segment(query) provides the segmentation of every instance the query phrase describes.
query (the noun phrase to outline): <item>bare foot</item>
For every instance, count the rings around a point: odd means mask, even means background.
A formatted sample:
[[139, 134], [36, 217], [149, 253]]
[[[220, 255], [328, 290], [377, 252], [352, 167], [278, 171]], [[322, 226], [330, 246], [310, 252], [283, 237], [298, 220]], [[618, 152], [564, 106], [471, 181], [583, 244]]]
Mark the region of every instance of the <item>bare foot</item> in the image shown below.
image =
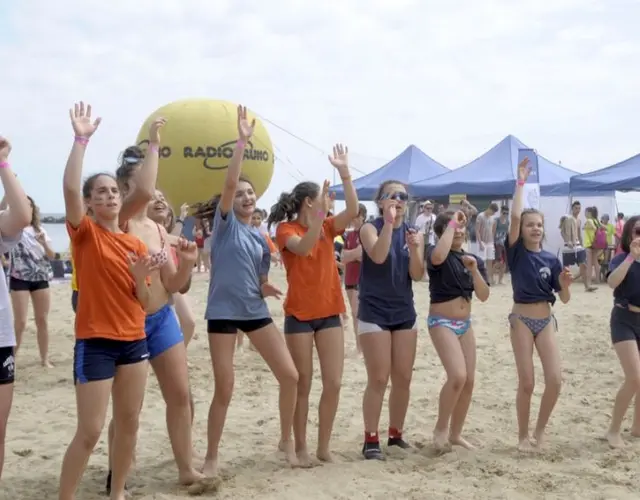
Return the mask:
[[55, 366], [47, 359], [42, 361], [41, 362], [41, 366], [48, 369], [52, 368]]
[[607, 441], [612, 448], [621, 448], [625, 447], [625, 443], [621, 436], [622, 435], [618, 432], [619, 433], [612, 432], [608, 432], [605, 437]]
[[537, 451], [536, 450], [529, 437], [523, 439], [521, 439], [517, 447], [518, 451], [526, 453], [531, 453], [535, 451]]
[[200, 480], [207, 478], [204, 473], [199, 472], [192, 468], [190, 471], [179, 472], [179, 484], [184, 486], [188, 486], [193, 484]]
[[313, 466], [313, 462], [311, 457], [306, 449], [303, 449], [296, 452], [297, 457], [298, 461], [299, 467], [306, 468], [310, 468]]
[[329, 449], [322, 449], [318, 448], [316, 452], [316, 456], [320, 461], [329, 463], [333, 463], [334, 461], [333, 457]]
[[469, 450], [474, 450], [475, 448], [474, 446], [461, 436], [457, 436], [455, 437], [451, 436], [449, 440], [452, 445], [455, 445], [460, 446]]
[[300, 466], [297, 455], [296, 455], [293, 441], [289, 440], [285, 441], [281, 440], [278, 446], [279, 451], [283, 452], [287, 461], [291, 467], [298, 467]]
[[544, 447], [544, 445], [546, 441], [546, 436], [544, 431], [537, 431], [534, 433], [535, 447], [540, 448]]
[[218, 463], [217, 459], [205, 459], [204, 466], [203, 464], [202, 472], [206, 477], [211, 478], [216, 476], [218, 472]]
[[436, 450], [443, 452], [451, 451], [451, 444], [449, 440], [448, 433], [447, 431], [441, 431], [435, 430], [433, 434], [433, 444]]

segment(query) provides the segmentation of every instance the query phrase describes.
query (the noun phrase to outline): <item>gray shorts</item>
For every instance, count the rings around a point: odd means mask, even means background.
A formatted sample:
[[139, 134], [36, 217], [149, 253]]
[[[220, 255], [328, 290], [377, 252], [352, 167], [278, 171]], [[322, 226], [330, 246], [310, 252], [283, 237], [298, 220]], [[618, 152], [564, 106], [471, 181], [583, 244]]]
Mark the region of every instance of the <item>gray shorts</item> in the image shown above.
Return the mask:
[[305, 321], [302, 321], [293, 316], [286, 316], [284, 323], [284, 334], [315, 333], [324, 330], [335, 328], [342, 327], [340, 315], [333, 315], [333, 316]]

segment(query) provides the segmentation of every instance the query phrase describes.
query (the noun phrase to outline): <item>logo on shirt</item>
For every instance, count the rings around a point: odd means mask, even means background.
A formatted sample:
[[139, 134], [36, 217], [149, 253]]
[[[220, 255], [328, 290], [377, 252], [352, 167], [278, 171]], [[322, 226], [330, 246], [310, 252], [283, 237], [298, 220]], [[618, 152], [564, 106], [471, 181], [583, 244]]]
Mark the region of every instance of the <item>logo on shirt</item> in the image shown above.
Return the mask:
[[548, 280], [551, 276], [551, 269], [545, 266], [539, 269], [539, 274], [543, 280]]

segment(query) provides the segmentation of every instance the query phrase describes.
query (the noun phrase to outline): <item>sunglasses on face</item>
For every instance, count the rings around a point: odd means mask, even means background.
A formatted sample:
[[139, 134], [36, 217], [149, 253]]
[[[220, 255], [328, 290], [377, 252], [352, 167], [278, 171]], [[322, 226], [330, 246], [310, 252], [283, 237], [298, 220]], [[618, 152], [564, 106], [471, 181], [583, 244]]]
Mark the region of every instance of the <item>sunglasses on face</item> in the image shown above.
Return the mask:
[[408, 201], [408, 194], [404, 192], [394, 192], [396, 193], [385, 194], [380, 198], [383, 200], [388, 199], [396, 201], [404, 201], [404, 202]]

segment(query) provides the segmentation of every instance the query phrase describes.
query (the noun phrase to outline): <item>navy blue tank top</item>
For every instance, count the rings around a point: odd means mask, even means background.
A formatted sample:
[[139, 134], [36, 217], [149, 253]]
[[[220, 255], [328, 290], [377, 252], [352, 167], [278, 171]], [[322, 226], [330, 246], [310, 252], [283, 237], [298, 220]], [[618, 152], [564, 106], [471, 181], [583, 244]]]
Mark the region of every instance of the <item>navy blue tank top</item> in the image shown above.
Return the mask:
[[[404, 223], [400, 228], [393, 229], [392, 240], [387, 258], [383, 264], [375, 264], [363, 249], [362, 256], [359, 285], [359, 302], [358, 319], [364, 322], [380, 325], [394, 325], [402, 323], [415, 321], [416, 315], [412, 287], [412, 280], [409, 274], [409, 250], [406, 241], [406, 233], [409, 229], [408, 224]], [[384, 220], [380, 217], [371, 222], [379, 235], [384, 224]]]

